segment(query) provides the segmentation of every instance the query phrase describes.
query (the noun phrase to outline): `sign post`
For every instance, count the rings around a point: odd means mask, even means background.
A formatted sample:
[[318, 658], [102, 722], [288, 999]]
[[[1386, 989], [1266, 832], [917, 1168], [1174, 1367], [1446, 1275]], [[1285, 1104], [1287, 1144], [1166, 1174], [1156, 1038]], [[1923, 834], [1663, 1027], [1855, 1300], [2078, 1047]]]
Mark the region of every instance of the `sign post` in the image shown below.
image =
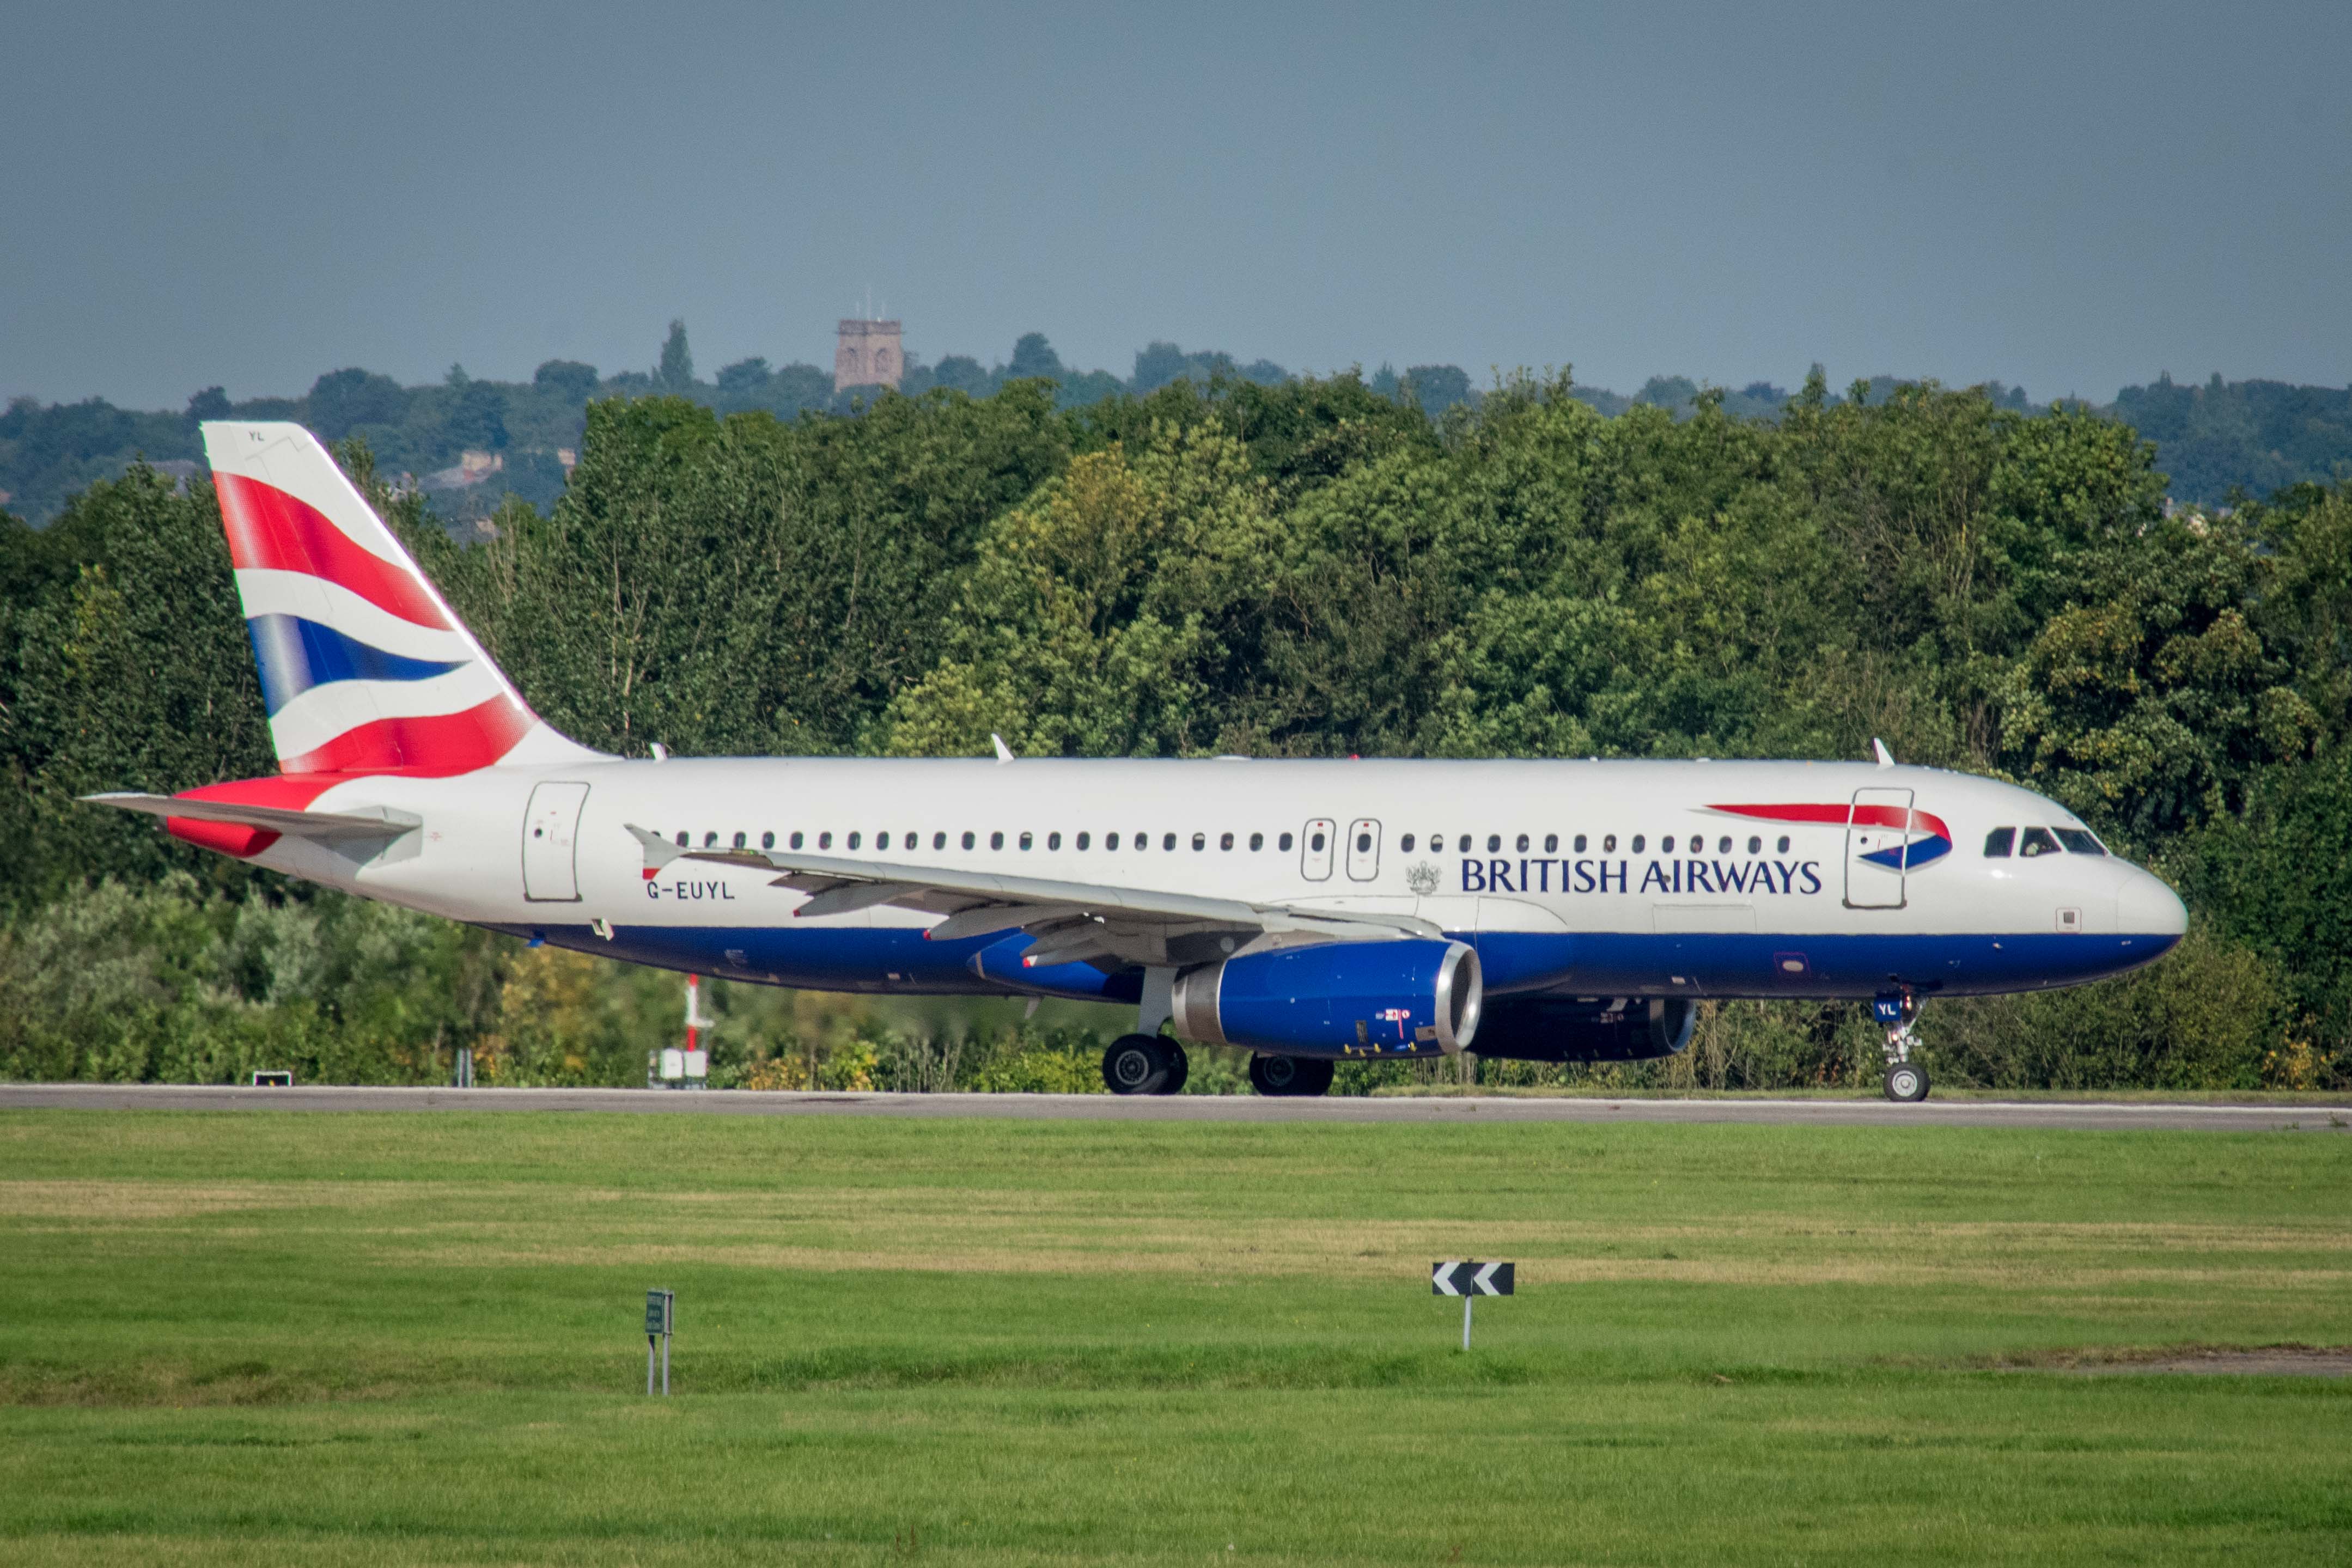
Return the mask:
[[1515, 1265], [1509, 1262], [1479, 1262], [1475, 1260], [1444, 1260], [1432, 1264], [1433, 1295], [1459, 1296], [1464, 1300], [1463, 1351], [1471, 1349], [1474, 1302], [1478, 1296], [1507, 1296], [1514, 1294]]
[[667, 1290], [651, 1290], [646, 1292], [645, 1325], [648, 1346], [647, 1395], [655, 1393], [656, 1342], [659, 1343], [660, 1393], [667, 1397], [669, 1393], [669, 1343], [674, 1328], [674, 1292]]

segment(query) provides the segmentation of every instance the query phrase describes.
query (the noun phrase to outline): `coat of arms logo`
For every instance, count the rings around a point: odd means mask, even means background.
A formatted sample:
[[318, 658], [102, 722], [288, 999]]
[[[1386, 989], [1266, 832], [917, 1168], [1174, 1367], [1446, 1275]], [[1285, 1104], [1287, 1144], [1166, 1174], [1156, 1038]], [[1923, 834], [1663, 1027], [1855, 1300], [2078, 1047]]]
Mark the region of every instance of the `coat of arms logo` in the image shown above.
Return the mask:
[[1425, 896], [1434, 894], [1440, 886], [1441, 875], [1439, 869], [1435, 864], [1428, 862], [1420, 862], [1409, 867], [1406, 873], [1407, 885], [1415, 894]]

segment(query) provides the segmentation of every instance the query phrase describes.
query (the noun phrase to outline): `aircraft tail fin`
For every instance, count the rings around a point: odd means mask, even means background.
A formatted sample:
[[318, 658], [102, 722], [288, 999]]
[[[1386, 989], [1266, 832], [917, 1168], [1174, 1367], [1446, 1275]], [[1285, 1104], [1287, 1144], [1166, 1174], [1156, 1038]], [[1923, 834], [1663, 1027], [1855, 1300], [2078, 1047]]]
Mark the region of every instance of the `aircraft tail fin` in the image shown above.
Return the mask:
[[207, 422], [201, 426], [283, 774], [392, 771], [440, 776], [505, 763], [562, 762], [598, 756], [561, 736], [536, 716], [317, 438], [298, 423]]

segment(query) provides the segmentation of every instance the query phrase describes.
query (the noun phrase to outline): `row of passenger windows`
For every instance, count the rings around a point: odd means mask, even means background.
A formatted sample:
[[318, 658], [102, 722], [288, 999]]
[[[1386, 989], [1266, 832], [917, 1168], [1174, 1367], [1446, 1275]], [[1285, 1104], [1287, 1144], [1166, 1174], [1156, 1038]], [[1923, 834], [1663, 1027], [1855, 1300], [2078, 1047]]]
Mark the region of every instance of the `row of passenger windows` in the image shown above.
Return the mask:
[[2108, 852], [2097, 837], [2082, 829], [2029, 827], [2022, 830], [2006, 826], [1994, 828], [1986, 838], [1983, 854], [1988, 858], [2032, 858], [2044, 854], [2060, 852], [2061, 843], [2069, 853], [2104, 856]]
[[[1683, 852], [1696, 855], [1709, 852], [1705, 835], [1689, 835]], [[921, 848], [922, 833], [909, 831], [896, 837], [903, 850], [912, 852]], [[1505, 852], [1506, 835], [1492, 832], [1484, 837], [1486, 853]], [[1446, 833], [1428, 834], [1426, 853], [1445, 853]], [[1149, 851], [1153, 835], [1146, 831], [1130, 834], [1129, 841], [1134, 851]], [[1477, 848], [1477, 835], [1465, 833], [1458, 836], [1457, 853], [1473, 853]], [[893, 847], [894, 834], [887, 831], [873, 834], [873, 849], [887, 852]], [[834, 849], [835, 835], [829, 830], [815, 833], [814, 847], [821, 851]], [[1512, 845], [1517, 853], [1532, 852], [1535, 836], [1520, 832]], [[1561, 834], [1542, 835], [1542, 853], [1559, 853]], [[854, 830], [845, 834], [844, 847], [854, 852], [864, 847], [864, 833]], [[1620, 842], [1615, 833], [1600, 836], [1600, 852], [1616, 853]], [[1103, 835], [1102, 848], [1108, 852], [1121, 849], [1122, 834], [1116, 831]], [[788, 834], [786, 847], [796, 852], [807, 846], [805, 833], [796, 831]], [[1160, 848], [1170, 852], [1179, 849], [1179, 833], [1162, 832]], [[1587, 834], [1573, 835], [1571, 853], [1587, 854], [1591, 841]], [[1318, 853], [1326, 848], [1325, 833], [1317, 830], [1309, 834], [1308, 849]], [[1368, 853], [1374, 847], [1370, 831], [1359, 831], [1356, 852]], [[1253, 831], [1246, 838], [1247, 850], [1257, 852], [1265, 847], [1265, 834]], [[1017, 847], [1024, 852], [1035, 848], [1035, 834], [1024, 831], [1017, 835]], [[1079, 831], [1073, 839], [1075, 850], [1091, 850], [1093, 834]], [[1735, 853], [1735, 837], [1721, 835], [1713, 852]], [[1062, 850], [1063, 833], [1052, 831], [1045, 835], [1045, 850]], [[1763, 838], [1750, 834], [1744, 846], [1748, 854], [1763, 853]], [[977, 850], [979, 834], [967, 831], [959, 836], [961, 849]], [[1207, 850], [1209, 834], [1196, 831], [1189, 836], [1192, 850]], [[1400, 852], [1413, 852], [1417, 835], [1406, 832], [1398, 840]], [[1236, 848], [1236, 833], [1218, 834], [1218, 849], [1228, 852]], [[1002, 851], [1008, 836], [1002, 831], [988, 834], [988, 848]], [[1294, 847], [1294, 835], [1286, 831], [1276, 835], [1276, 849], [1286, 852]], [[1633, 834], [1628, 847], [1631, 853], [1645, 853], [1646, 835]], [[1676, 835], [1666, 835], [1659, 841], [1660, 853], [1676, 853]], [[760, 849], [777, 848], [778, 834], [772, 831], [760, 834]], [[930, 848], [947, 850], [949, 833], [933, 831]], [[712, 831], [703, 834], [703, 848], [719, 847], [720, 834]], [[748, 833], [734, 832], [731, 848], [750, 848]], [[674, 837], [678, 847], [689, 847], [692, 833], [679, 830]], [[1790, 839], [1785, 835], [1778, 837], [1775, 852], [1789, 852]], [[1988, 841], [1987, 854], [1995, 852]]]
[[[903, 850], [911, 852], [921, 848], [921, 832], [908, 831], [896, 836]], [[854, 851], [865, 848], [865, 835], [859, 830], [846, 832], [842, 847]], [[835, 848], [835, 834], [828, 830], [816, 832], [813, 846], [820, 851]], [[1140, 831], [1129, 837], [1133, 851], [1149, 851], [1152, 834]], [[894, 835], [887, 831], [873, 834], [873, 849], [886, 852], [893, 847]], [[787, 835], [786, 848], [797, 851], [809, 846], [806, 834], [796, 831]], [[1044, 834], [1044, 847], [1049, 851], [1062, 850], [1065, 837], [1059, 831]], [[1024, 852], [1036, 848], [1036, 835], [1026, 831], [1017, 833], [1017, 848]], [[1001, 851], [1006, 847], [1007, 833], [1000, 831], [988, 833], [988, 849]], [[1093, 849], [1093, 834], [1082, 831], [1074, 836], [1074, 847], [1081, 852]], [[1122, 846], [1122, 834], [1115, 831], [1103, 836], [1102, 848], [1116, 852]], [[1167, 831], [1161, 835], [1160, 849], [1171, 852], [1179, 848], [1180, 834]], [[979, 834], [968, 831], [959, 836], [961, 849], [977, 850]], [[778, 833], [767, 831], [761, 833], [759, 848], [769, 851], [777, 847]], [[950, 835], [944, 831], [933, 831], [930, 846], [933, 850], [947, 850]], [[1220, 836], [1218, 848], [1228, 852], [1236, 848], [1236, 834], [1227, 831]], [[1210, 835], [1196, 831], [1191, 835], [1191, 848], [1204, 852]], [[1246, 847], [1253, 852], [1265, 848], [1264, 833], [1249, 833]], [[1285, 831], [1277, 836], [1277, 848], [1286, 852], [1293, 847], [1295, 835]], [[732, 848], [749, 849], [749, 834], [739, 831], [732, 835]], [[720, 834], [713, 831], [703, 835], [703, 848], [719, 848]], [[689, 847], [692, 834], [683, 831], [675, 833], [675, 842], [681, 847]], [[1323, 835], [1317, 833], [1313, 848], [1322, 849]]]
[[[1683, 853], [1696, 855], [1709, 852], [1706, 835], [1689, 835], [1684, 841]], [[1505, 835], [1489, 833], [1485, 840], [1486, 852], [1504, 852], [1506, 841]], [[1555, 833], [1542, 835], [1542, 853], [1559, 853], [1561, 836]], [[1736, 839], [1731, 835], [1721, 835], [1712, 852], [1722, 854], [1735, 853]], [[1469, 853], [1476, 850], [1476, 835], [1460, 834], [1456, 852]], [[1619, 842], [1617, 834], [1601, 835], [1599, 847], [1601, 853], [1617, 852]], [[1514, 845], [1517, 853], [1531, 852], [1534, 842], [1532, 834], [1517, 834]], [[1444, 854], [1446, 834], [1428, 835], [1428, 852]], [[1629, 841], [1628, 852], [1637, 854], [1646, 852], [1646, 835], [1633, 834]], [[1573, 836], [1571, 852], [1581, 855], [1590, 850], [1589, 835], [1578, 834]], [[1677, 836], [1665, 834], [1658, 842], [1661, 854], [1676, 853]], [[1763, 838], [1750, 834], [1744, 846], [1748, 854], [1763, 853]], [[1407, 833], [1400, 839], [1400, 851], [1410, 853], [1415, 847], [1415, 835]], [[1785, 834], [1777, 839], [1776, 852], [1788, 853], [1791, 841]]]

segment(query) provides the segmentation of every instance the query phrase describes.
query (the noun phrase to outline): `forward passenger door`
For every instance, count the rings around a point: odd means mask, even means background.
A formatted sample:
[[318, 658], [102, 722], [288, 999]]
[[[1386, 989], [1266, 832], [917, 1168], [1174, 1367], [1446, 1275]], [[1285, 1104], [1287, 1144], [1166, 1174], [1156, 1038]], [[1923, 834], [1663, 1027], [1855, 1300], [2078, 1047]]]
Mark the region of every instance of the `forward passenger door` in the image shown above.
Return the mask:
[[1902, 908], [1906, 905], [1907, 850], [1911, 835], [1913, 789], [1866, 786], [1854, 791], [1849, 816], [1845, 862], [1845, 904], [1854, 908]]

